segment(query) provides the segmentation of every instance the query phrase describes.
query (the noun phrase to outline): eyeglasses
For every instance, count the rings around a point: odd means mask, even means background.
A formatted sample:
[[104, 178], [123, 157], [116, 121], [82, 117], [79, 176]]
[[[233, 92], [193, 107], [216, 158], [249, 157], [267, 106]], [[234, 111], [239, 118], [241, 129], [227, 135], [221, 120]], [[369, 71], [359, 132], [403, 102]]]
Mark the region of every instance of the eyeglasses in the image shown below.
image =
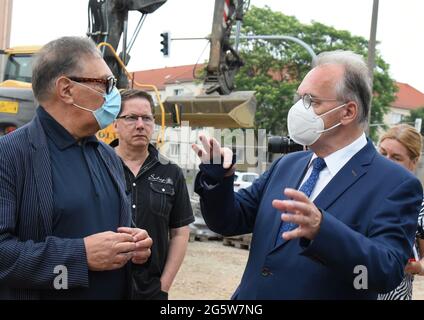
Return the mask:
[[309, 93], [302, 95], [297, 94], [299, 93], [295, 93], [294, 98], [294, 103], [298, 102], [301, 98], [302, 99], [305, 109], [309, 109], [311, 106], [311, 104], [314, 108], [318, 102], [321, 101], [340, 101], [337, 99], [327, 99], [314, 97], [310, 94]]
[[152, 124], [154, 120], [154, 117], [151, 115], [125, 115], [117, 117], [117, 119], [123, 119], [125, 123], [130, 124], [135, 124], [138, 120], [140, 118], [142, 119], [143, 123], [148, 124]]
[[105, 89], [106, 94], [107, 94], [111, 93], [113, 89], [116, 85], [117, 81], [115, 77], [113, 76], [109, 76], [109, 77], [105, 79], [80, 77], [67, 77], [71, 80], [80, 83], [88, 82], [99, 83], [105, 85], [106, 91]]

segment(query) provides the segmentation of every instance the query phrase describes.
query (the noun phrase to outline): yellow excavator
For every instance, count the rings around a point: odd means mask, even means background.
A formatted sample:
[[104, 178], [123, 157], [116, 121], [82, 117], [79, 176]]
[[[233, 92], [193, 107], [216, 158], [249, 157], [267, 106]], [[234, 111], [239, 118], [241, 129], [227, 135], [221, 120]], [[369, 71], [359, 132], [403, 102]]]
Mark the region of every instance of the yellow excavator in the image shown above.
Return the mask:
[[[183, 121], [189, 121], [190, 126], [197, 127], [212, 126], [218, 128], [244, 128], [253, 127], [256, 108], [256, 102], [253, 92], [249, 91], [241, 92], [234, 91], [234, 77], [243, 63], [237, 51], [231, 43], [231, 37], [235, 23], [239, 25], [248, 6], [248, 0], [215, 0], [214, 18], [210, 40], [210, 58], [205, 70], [204, 94], [196, 96], [183, 96], [167, 97], [163, 103], [155, 86], [135, 82], [131, 74], [127, 71], [126, 66], [130, 59], [130, 50], [147, 15], [153, 13], [168, 0], [89, 0], [88, 8], [89, 13], [87, 35], [97, 43], [103, 54], [105, 60], [118, 80], [118, 88], [136, 87], [155, 91], [159, 103], [156, 121], [161, 128], [158, 138], [159, 146], [163, 141], [163, 133], [166, 125], [178, 125]], [[0, 87], [0, 135], [6, 134], [32, 120], [37, 104], [31, 92], [31, 60], [40, 47], [20, 47], [1, 51], [0, 53], [6, 55], [6, 67]], [[127, 42], [128, 11], [137, 11], [141, 13], [141, 18], [131, 39]], [[116, 135], [112, 126], [98, 132], [98, 137], [107, 143], [114, 139]], [[122, 52], [117, 55], [116, 50], [120, 42], [122, 42]]]
[[33, 118], [36, 106], [31, 88], [31, 68], [33, 56], [40, 48], [36, 46], [30, 46], [26, 47], [16, 47], [0, 51], [0, 54], [5, 55], [5, 65], [1, 76], [0, 89], [0, 136], [10, 132], [23, 125]]

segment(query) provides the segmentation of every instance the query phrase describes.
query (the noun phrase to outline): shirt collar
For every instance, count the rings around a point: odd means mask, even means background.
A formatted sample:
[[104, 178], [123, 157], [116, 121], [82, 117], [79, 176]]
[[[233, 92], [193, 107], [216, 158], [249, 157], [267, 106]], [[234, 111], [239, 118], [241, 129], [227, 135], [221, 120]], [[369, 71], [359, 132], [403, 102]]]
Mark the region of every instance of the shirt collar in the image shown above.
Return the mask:
[[[332, 177], [334, 177], [352, 157], [364, 147], [367, 145], [367, 141], [365, 133], [362, 133], [362, 135], [350, 144], [336, 151], [324, 158], [328, 169]], [[314, 153], [311, 159], [310, 165], [314, 159], [318, 156]]]
[[[51, 139], [58, 149], [63, 150], [72, 146], [73, 145], [79, 142], [58, 122], [41, 106], [38, 107], [36, 111], [44, 130], [45, 130], [47, 136]], [[98, 144], [98, 139], [94, 136], [89, 136], [81, 139], [82, 144], [93, 143]]]

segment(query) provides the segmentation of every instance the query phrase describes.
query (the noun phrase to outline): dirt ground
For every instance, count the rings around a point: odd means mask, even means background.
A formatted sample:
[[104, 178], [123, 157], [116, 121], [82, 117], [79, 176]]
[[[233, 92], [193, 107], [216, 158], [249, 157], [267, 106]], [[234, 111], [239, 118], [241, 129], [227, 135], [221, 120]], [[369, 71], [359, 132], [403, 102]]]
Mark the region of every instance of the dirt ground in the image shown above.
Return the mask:
[[185, 259], [179, 272], [169, 293], [169, 299], [190, 299], [207, 300], [212, 299], [221, 300], [225, 300], [229, 299], [239, 283], [247, 260], [248, 254], [247, 250], [224, 246], [221, 241], [213, 241], [203, 242], [195, 241], [189, 243]]
[[[169, 294], [170, 299], [176, 299], [187, 300], [191, 299], [202, 300], [224, 300], [229, 299], [236, 288], [242, 275], [248, 256], [247, 250], [224, 246], [221, 241], [197, 242], [189, 242], [188, 250], [183, 264], [177, 276]], [[414, 300], [424, 300], [424, 277], [416, 277], [414, 283]]]

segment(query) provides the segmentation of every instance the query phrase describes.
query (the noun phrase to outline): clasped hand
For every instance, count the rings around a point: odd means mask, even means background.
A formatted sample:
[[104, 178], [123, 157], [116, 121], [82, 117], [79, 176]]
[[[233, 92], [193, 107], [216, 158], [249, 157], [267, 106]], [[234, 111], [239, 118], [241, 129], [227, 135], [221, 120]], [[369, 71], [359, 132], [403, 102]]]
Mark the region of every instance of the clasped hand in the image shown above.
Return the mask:
[[89, 270], [95, 271], [114, 270], [122, 267], [130, 260], [136, 264], [141, 264], [145, 263], [151, 254], [152, 239], [149, 236], [146, 230], [135, 228], [121, 227], [115, 232], [110, 231], [94, 234], [89, 236], [84, 239]]

